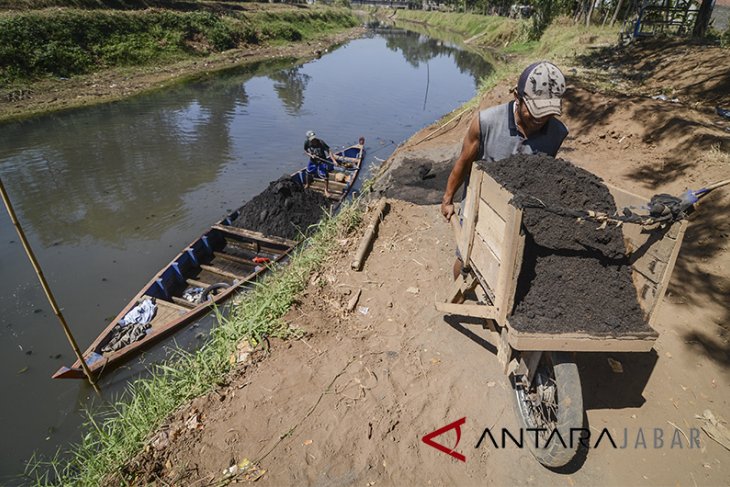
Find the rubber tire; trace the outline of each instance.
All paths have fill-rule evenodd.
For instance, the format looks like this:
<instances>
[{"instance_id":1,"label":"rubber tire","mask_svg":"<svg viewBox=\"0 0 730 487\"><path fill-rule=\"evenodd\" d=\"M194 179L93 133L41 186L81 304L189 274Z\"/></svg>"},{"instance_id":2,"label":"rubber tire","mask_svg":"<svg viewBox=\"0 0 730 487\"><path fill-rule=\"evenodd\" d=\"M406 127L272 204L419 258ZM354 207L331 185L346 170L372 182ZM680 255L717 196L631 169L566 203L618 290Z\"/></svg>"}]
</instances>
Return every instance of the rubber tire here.
<instances>
[{"instance_id":1,"label":"rubber tire","mask_svg":"<svg viewBox=\"0 0 730 487\"><path fill-rule=\"evenodd\" d=\"M525 432L525 441L534 457L542 464L550 468L557 468L565 466L574 458L580 444L577 433L574 439L573 449L570 444L571 428L582 428L584 423L583 399L580 379L578 369L572 354L559 352L542 352L550 355L551 362L557 388L557 428L561 436L568 446L564 447L558 438L552 438L549 448L535 448L533 433ZM535 427L524 417L524 412L519 403L520 399L516 385L515 377L512 377L512 384L514 391L514 399L513 403L521 428Z\"/></svg>"},{"instance_id":2,"label":"rubber tire","mask_svg":"<svg viewBox=\"0 0 730 487\"><path fill-rule=\"evenodd\" d=\"M203 303L209 300L209 296L211 300L213 296L210 296L210 293L220 289L225 289L230 287L230 285L226 283L215 283L205 288L201 294L200 302Z\"/></svg>"}]
</instances>

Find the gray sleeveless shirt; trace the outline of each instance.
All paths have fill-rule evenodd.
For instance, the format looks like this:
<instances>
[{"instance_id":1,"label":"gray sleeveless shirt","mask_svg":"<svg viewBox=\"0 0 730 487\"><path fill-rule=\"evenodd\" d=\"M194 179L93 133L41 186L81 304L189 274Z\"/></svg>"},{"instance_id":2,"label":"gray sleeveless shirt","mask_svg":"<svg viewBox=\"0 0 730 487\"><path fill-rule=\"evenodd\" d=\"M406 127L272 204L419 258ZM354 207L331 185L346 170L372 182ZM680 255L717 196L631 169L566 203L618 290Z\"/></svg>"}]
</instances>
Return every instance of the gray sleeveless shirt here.
<instances>
[{"instance_id":1,"label":"gray sleeveless shirt","mask_svg":"<svg viewBox=\"0 0 730 487\"><path fill-rule=\"evenodd\" d=\"M541 130L526 138L520 134L516 125L514 114L514 101L508 103L488 108L480 112L480 146L479 151L480 159L487 160L500 160L516 154L523 154L544 153L554 157L568 133L568 130L564 124L555 118L551 118Z\"/></svg>"}]
</instances>

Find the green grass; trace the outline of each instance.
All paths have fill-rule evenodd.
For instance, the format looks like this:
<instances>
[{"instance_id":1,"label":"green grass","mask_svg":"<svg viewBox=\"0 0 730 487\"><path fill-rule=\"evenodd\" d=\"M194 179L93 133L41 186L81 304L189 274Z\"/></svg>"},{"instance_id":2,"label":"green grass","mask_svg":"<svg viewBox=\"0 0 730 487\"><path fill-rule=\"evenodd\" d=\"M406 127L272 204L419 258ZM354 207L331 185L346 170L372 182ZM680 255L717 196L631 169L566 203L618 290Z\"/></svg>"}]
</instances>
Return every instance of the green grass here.
<instances>
[{"instance_id":1,"label":"green grass","mask_svg":"<svg viewBox=\"0 0 730 487\"><path fill-rule=\"evenodd\" d=\"M260 342L264 336L285 338L297 335L300 331L289 327L282 319L290 307L295 296L305 288L312 271L323 266L336 249L338 240L347 235L360 224L362 207L356 203L343 206L336 216L326 218L320 223L311 239L291 257L289 265L276 269L253 290L237 300L228 317L218 314L219 326L214 328L208 341L200 350L192 353L178 351L174 358L153 368L149 377L134 381L120 399L104 410L89 412L83 440L70 450L70 459L65 461L55 460L48 462L33 461L27 473L39 485L68 485L91 486L106 485L111 477L123 482L132 480L125 477L123 466L141 450L152 434L170 414L190 400L208 392L223 381L231 368L230 357L239 342L247 338L253 343Z\"/></svg>"},{"instance_id":2,"label":"green grass","mask_svg":"<svg viewBox=\"0 0 730 487\"><path fill-rule=\"evenodd\" d=\"M542 56L569 59L586 52L592 45L601 45L616 44L620 27L605 27L595 26L585 27L582 23L576 24L569 18L562 17L555 20L546 30L540 40L530 46L529 53L533 56Z\"/></svg>"},{"instance_id":3,"label":"green grass","mask_svg":"<svg viewBox=\"0 0 730 487\"><path fill-rule=\"evenodd\" d=\"M515 20L504 17L494 16L489 16L467 13L454 13L432 12L413 10L397 10L396 20L401 20L424 23L435 28L457 33L463 36L464 40L479 36L475 41L480 45L498 47L525 37L528 24L523 20Z\"/></svg>"},{"instance_id":4,"label":"green grass","mask_svg":"<svg viewBox=\"0 0 730 487\"><path fill-rule=\"evenodd\" d=\"M249 44L293 42L313 38L326 32L333 32L358 25L357 19L347 9L325 8L309 8L299 11L256 12L252 14L231 12L215 13L208 11L180 12L171 10L153 9L138 11L59 9L0 13L0 85L33 80L48 76L69 77L111 67L138 66L161 64L208 55Z\"/></svg>"},{"instance_id":5,"label":"green grass","mask_svg":"<svg viewBox=\"0 0 730 487\"><path fill-rule=\"evenodd\" d=\"M0 9L7 10L21 10L40 9L58 7L66 7L88 9L108 9L133 10L159 7L163 8L179 10L189 10L191 4L198 4L202 6L214 6L218 9L226 7L227 1L206 0L97 0L0 0ZM248 0L240 0L235 3L248 3ZM234 1L229 3L235 5Z\"/></svg>"}]
</instances>

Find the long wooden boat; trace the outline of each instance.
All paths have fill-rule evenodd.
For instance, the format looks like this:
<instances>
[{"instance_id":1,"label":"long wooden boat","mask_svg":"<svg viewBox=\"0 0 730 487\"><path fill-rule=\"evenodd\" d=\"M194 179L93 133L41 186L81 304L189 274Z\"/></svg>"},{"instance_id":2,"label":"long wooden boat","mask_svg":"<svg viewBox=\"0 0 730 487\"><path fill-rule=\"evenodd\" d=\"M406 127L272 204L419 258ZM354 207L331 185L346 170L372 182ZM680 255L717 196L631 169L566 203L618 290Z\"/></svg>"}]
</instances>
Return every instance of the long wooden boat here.
<instances>
[{"instance_id":1,"label":"long wooden boat","mask_svg":"<svg viewBox=\"0 0 730 487\"><path fill-rule=\"evenodd\" d=\"M298 242L237 227L232 224L240 214L241 207L214 225L184 249L166 266L152 278L103 331L83 354L92 374L99 375L125 361L138 352L164 337L197 319L255 280L270 268L270 264L280 262L297 246ZM364 139L360 138L359 143L334 154L343 167L329 174L329 198L337 206L350 192L359 174L364 156ZM124 332L124 327L118 325L130 312L135 313L146 306L150 300L155 308L153 317L139 339L114 350L110 349L110 343ZM54 374L53 378L85 378L81 363L77 360L71 367L63 366ZM324 193L324 180L316 179L310 183L310 189ZM200 302L193 302L183 297L192 290L196 290ZM292 178L299 178L303 169L293 174Z\"/></svg>"}]
</instances>

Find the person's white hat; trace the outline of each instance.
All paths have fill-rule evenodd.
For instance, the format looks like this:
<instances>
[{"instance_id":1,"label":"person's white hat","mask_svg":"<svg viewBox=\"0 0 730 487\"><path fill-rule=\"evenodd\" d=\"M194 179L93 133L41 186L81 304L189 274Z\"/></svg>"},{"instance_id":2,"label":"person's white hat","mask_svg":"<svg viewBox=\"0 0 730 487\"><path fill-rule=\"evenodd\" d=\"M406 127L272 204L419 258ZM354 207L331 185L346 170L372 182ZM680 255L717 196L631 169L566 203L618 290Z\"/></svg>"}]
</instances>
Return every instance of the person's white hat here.
<instances>
[{"instance_id":1,"label":"person's white hat","mask_svg":"<svg viewBox=\"0 0 730 487\"><path fill-rule=\"evenodd\" d=\"M307 139L311 141L311 140L315 138L316 136L315 132L311 131L308 131L306 134Z\"/></svg>"}]
</instances>

